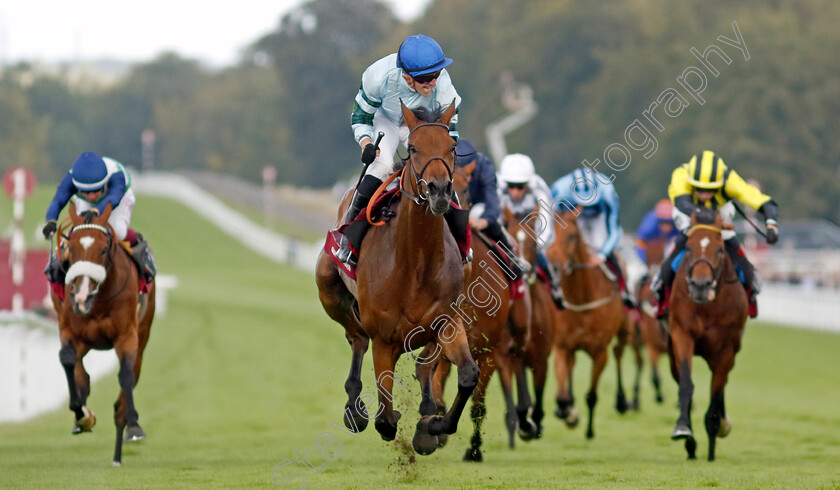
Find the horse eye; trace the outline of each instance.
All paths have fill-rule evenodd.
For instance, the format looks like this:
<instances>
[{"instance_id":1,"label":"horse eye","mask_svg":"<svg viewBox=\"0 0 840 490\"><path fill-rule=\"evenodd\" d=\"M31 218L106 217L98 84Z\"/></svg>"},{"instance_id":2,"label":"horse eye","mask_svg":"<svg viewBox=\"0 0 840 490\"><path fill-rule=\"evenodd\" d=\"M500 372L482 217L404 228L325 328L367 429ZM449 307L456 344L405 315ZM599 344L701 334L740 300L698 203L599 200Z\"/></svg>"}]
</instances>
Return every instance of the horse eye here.
<instances>
[{"instance_id":1,"label":"horse eye","mask_svg":"<svg viewBox=\"0 0 840 490\"><path fill-rule=\"evenodd\" d=\"M416 147L415 147L412 145L411 144L408 148L408 151L411 153L415 153L417 152Z\"/></svg>"}]
</instances>

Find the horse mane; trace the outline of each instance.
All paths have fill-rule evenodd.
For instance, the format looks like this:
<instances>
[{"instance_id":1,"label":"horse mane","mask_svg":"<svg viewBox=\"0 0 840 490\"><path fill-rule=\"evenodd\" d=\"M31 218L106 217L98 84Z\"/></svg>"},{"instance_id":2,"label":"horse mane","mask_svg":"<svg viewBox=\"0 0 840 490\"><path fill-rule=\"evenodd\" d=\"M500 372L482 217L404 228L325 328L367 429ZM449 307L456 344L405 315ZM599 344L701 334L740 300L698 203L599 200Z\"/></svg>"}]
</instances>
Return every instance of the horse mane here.
<instances>
[{"instance_id":1,"label":"horse mane","mask_svg":"<svg viewBox=\"0 0 840 490\"><path fill-rule=\"evenodd\" d=\"M702 207L697 209L694 214L695 219L698 224L711 225L715 224L717 215L717 211L706 207Z\"/></svg>"}]
</instances>

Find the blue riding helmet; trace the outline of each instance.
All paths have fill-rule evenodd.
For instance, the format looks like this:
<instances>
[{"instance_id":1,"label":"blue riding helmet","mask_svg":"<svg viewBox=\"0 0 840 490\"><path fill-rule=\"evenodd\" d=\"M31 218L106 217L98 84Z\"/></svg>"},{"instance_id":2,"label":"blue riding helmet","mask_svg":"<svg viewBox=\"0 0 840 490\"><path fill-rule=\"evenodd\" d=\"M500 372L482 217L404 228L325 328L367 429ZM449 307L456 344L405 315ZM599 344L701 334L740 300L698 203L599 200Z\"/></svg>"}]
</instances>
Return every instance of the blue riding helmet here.
<instances>
[{"instance_id":1,"label":"blue riding helmet","mask_svg":"<svg viewBox=\"0 0 840 490\"><path fill-rule=\"evenodd\" d=\"M439 44L433 39L422 34L407 37L398 50L397 62L398 66L411 76L415 76L432 73L440 70L452 63L452 59L446 58Z\"/></svg>"},{"instance_id":2,"label":"blue riding helmet","mask_svg":"<svg viewBox=\"0 0 840 490\"><path fill-rule=\"evenodd\" d=\"M95 153L91 152L85 152L76 159L71 170L73 184L78 189L85 192L95 191L103 188L107 180L108 174L106 165L103 159Z\"/></svg>"}]
</instances>

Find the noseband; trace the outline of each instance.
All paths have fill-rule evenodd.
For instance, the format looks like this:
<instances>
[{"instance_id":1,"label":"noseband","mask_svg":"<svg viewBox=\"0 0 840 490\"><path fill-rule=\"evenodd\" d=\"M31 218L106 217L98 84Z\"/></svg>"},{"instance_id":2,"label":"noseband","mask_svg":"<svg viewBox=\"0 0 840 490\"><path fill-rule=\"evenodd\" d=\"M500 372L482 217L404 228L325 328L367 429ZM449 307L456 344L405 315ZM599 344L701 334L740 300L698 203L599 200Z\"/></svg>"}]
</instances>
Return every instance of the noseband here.
<instances>
[{"instance_id":1,"label":"noseband","mask_svg":"<svg viewBox=\"0 0 840 490\"><path fill-rule=\"evenodd\" d=\"M409 151L408 159L408 166L413 174L414 180L413 188L417 195L413 195L404 189L402 191L406 196L414 202L419 205L428 199L428 183L422 178L429 165L436 160L440 160L444 165L448 174L450 185L453 181L454 175L448 164L444 158L440 156L433 156L425 163L419 173L415 169L413 156L411 151ZM408 140L411 147L410 142L413 135L418 129L425 127L439 127L443 128L448 132L450 127L441 123L422 123L417 126L410 132ZM427 190L424 196L419 191L421 183L425 183Z\"/></svg>"},{"instance_id":2,"label":"noseband","mask_svg":"<svg viewBox=\"0 0 840 490\"><path fill-rule=\"evenodd\" d=\"M692 273L694 268L701 263L707 264L713 273L712 289L716 288L723 269L724 259L716 266L707 258L702 256L694 260L689 264L686 272L686 276L689 281L692 279ZM710 225L698 224L690 228L686 234L690 237L696 230L706 230L715 232L721 235L722 229Z\"/></svg>"}]
</instances>

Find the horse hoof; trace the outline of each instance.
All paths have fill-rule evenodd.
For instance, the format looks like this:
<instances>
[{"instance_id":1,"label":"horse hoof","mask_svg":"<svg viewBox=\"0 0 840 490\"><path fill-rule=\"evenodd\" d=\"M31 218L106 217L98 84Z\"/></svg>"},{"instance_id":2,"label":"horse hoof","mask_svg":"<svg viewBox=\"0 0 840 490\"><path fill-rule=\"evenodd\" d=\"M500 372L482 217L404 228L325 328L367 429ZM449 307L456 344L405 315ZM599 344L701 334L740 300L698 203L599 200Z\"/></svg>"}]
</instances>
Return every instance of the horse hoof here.
<instances>
[{"instance_id":1,"label":"horse hoof","mask_svg":"<svg viewBox=\"0 0 840 490\"><path fill-rule=\"evenodd\" d=\"M448 440L448 434L444 433L437 436L438 440L438 447L443 447L447 444Z\"/></svg>"},{"instance_id":2,"label":"horse hoof","mask_svg":"<svg viewBox=\"0 0 840 490\"><path fill-rule=\"evenodd\" d=\"M146 438L146 436L142 428L138 425L139 426L131 426L126 429L124 440L127 442L138 441L142 440Z\"/></svg>"},{"instance_id":3,"label":"horse hoof","mask_svg":"<svg viewBox=\"0 0 840 490\"><path fill-rule=\"evenodd\" d=\"M424 416L420 418L417 423L416 429L418 432L435 436L439 435L444 433L443 418L442 416L435 415L433 416Z\"/></svg>"},{"instance_id":4,"label":"horse hoof","mask_svg":"<svg viewBox=\"0 0 840 490\"><path fill-rule=\"evenodd\" d=\"M380 435L383 440L387 442L394 440L397 432L397 426L391 424L384 420L377 420L375 423L375 427L377 431Z\"/></svg>"},{"instance_id":5,"label":"horse hoof","mask_svg":"<svg viewBox=\"0 0 840 490\"><path fill-rule=\"evenodd\" d=\"M532 440L538 437L539 430L536 424L529 418L526 422L523 428L522 424L516 429L520 439L527 442Z\"/></svg>"},{"instance_id":6,"label":"horse hoof","mask_svg":"<svg viewBox=\"0 0 840 490\"><path fill-rule=\"evenodd\" d=\"M433 453L439 446L439 442L438 437L416 431L412 441L412 445L416 453L423 455L428 455Z\"/></svg>"},{"instance_id":7,"label":"horse hoof","mask_svg":"<svg viewBox=\"0 0 840 490\"><path fill-rule=\"evenodd\" d=\"M718 433L718 437L723 438L729 435L732 427L731 423L728 418L729 417L725 417L721 419Z\"/></svg>"},{"instance_id":8,"label":"horse hoof","mask_svg":"<svg viewBox=\"0 0 840 490\"><path fill-rule=\"evenodd\" d=\"M662 395L658 394L657 394L655 398L656 402L659 404L663 403L664 399Z\"/></svg>"},{"instance_id":9,"label":"horse hoof","mask_svg":"<svg viewBox=\"0 0 840 490\"><path fill-rule=\"evenodd\" d=\"M95 425L96 422L96 418L93 412L89 410L86 406L83 406L82 409L84 416L80 419L75 420L74 425L72 432L74 435L79 434L85 432L90 432Z\"/></svg>"},{"instance_id":10,"label":"horse hoof","mask_svg":"<svg viewBox=\"0 0 840 490\"><path fill-rule=\"evenodd\" d=\"M618 413L621 414L625 414L629 409L629 404L623 399L619 399L616 403L615 407Z\"/></svg>"},{"instance_id":11,"label":"horse hoof","mask_svg":"<svg viewBox=\"0 0 840 490\"><path fill-rule=\"evenodd\" d=\"M693 432L688 426L684 425L677 425L671 435L671 440L677 440L689 438L693 438Z\"/></svg>"},{"instance_id":12,"label":"horse hoof","mask_svg":"<svg viewBox=\"0 0 840 490\"><path fill-rule=\"evenodd\" d=\"M119 461L113 461L112 464L112 466L117 467L121 467L121 462Z\"/></svg>"},{"instance_id":13,"label":"horse hoof","mask_svg":"<svg viewBox=\"0 0 840 490\"><path fill-rule=\"evenodd\" d=\"M579 417L578 413L576 409L572 408L568 413L565 419L565 424L566 422L567 427L571 429L576 427L579 422Z\"/></svg>"},{"instance_id":14,"label":"horse hoof","mask_svg":"<svg viewBox=\"0 0 840 490\"><path fill-rule=\"evenodd\" d=\"M463 460L469 462L483 462L483 457L480 448L468 448L463 457Z\"/></svg>"},{"instance_id":15,"label":"horse hoof","mask_svg":"<svg viewBox=\"0 0 840 490\"><path fill-rule=\"evenodd\" d=\"M346 428L355 433L361 432L365 430L369 421L366 416L354 410L356 408L349 405L345 405L344 418L344 424ZM366 410L362 404L361 410Z\"/></svg>"}]
</instances>

